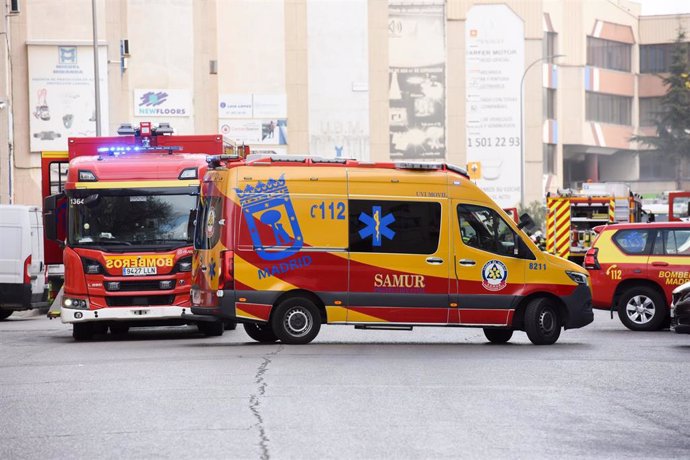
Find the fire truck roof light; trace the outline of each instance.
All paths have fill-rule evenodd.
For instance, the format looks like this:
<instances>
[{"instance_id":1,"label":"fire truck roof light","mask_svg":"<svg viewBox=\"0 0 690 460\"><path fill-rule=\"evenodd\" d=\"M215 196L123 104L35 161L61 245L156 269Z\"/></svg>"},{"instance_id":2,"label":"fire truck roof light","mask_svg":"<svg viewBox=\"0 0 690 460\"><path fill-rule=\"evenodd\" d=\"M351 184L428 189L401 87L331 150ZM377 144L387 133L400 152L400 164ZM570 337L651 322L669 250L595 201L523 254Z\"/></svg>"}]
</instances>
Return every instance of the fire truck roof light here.
<instances>
[{"instance_id":1,"label":"fire truck roof light","mask_svg":"<svg viewBox=\"0 0 690 460\"><path fill-rule=\"evenodd\" d=\"M123 123L118 127L117 131L118 135L135 135L136 133L135 129L134 128L131 123Z\"/></svg>"}]
</instances>

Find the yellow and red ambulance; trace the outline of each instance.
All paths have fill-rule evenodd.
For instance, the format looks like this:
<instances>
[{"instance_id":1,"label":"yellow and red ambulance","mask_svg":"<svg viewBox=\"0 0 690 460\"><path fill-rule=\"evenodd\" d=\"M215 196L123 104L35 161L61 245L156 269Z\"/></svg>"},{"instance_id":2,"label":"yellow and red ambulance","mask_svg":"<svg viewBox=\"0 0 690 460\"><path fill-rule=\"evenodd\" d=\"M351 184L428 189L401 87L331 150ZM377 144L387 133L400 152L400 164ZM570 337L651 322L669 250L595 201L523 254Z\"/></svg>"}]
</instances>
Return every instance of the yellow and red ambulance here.
<instances>
[{"instance_id":1,"label":"yellow and red ambulance","mask_svg":"<svg viewBox=\"0 0 690 460\"><path fill-rule=\"evenodd\" d=\"M589 277L583 267L539 250L500 207L470 181L465 170L446 164L414 163L362 163L352 160L270 155L235 161L214 157L203 180L197 217L192 273L192 312L197 320L231 319L243 323L248 336L260 342L309 343L318 333L322 324L352 325L361 329L410 329L416 326L458 326L481 327L490 342L508 342L515 330L524 330L534 344L554 344L563 329L583 327L593 320Z\"/></svg>"}]
</instances>

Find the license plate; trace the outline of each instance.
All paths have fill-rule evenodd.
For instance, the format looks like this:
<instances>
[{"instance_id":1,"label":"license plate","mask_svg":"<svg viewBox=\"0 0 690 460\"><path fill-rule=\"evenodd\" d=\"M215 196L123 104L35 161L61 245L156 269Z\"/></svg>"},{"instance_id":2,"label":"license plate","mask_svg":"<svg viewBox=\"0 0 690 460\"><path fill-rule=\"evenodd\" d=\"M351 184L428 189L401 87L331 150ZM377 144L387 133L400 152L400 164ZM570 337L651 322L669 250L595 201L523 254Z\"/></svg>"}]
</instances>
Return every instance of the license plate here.
<instances>
[{"instance_id":1,"label":"license plate","mask_svg":"<svg viewBox=\"0 0 690 460\"><path fill-rule=\"evenodd\" d=\"M157 275L157 267L127 267L123 269L123 276L131 276L152 275Z\"/></svg>"}]
</instances>

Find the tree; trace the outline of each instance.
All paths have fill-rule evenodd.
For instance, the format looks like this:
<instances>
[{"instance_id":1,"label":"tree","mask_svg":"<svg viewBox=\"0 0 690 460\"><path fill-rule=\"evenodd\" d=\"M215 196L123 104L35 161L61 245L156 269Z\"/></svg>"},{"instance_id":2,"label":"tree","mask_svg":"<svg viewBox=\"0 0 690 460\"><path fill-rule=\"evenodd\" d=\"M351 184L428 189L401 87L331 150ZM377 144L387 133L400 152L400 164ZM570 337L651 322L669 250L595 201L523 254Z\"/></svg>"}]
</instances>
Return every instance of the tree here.
<instances>
[{"instance_id":1,"label":"tree","mask_svg":"<svg viewBox=\"0 0 690 460\"><path fill-rule=\"evenodd\" d=\"M661 101L661 111L656 114L656 136L634 136L632 140L656 150L660 155L664 155L673 159L676 165L675 172L676 187L681 190L682 167L687 163L690 156L690 68L688 60L688 46L685 31L680 27L671 54L669 74L661 77L667 90Z\"/></svg>"}]
</instances>

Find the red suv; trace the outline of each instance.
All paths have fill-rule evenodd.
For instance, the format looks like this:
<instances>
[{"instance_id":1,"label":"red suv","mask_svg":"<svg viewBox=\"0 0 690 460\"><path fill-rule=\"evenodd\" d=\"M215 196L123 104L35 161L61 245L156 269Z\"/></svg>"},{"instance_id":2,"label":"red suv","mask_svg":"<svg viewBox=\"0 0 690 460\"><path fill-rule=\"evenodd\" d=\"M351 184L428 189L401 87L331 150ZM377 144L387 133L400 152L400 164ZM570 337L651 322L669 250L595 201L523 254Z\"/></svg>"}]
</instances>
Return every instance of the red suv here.
<instances>
[{"instance_id":1,"label":"red suv","mask_svg":"<svg viewBox=\"0 0 690 460\"><path fill-rule=\"evenodd\" d=\"M656 223L626 223L610 225L594 228L599 234L585 257L584 266L590 272L594 307L601 309L616 309L623 324L631 330L640 331L658 330L669 323L669 307L674 289L690 280L690 222L660 222Z\"/></svg>"}]
</instances>

